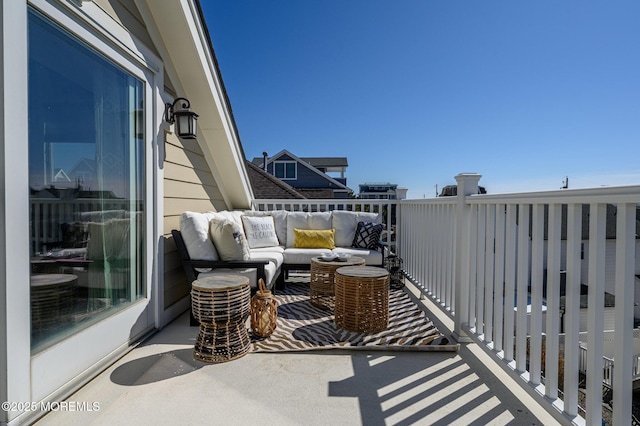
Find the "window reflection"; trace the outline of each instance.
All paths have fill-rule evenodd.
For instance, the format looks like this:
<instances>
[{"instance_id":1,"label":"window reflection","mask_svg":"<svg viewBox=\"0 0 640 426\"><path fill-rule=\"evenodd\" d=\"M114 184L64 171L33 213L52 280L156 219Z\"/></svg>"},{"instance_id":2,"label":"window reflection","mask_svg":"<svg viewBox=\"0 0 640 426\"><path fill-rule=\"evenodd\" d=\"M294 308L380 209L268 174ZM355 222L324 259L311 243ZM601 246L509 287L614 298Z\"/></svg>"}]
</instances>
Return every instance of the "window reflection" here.
<instances>
[{"instance_id":1,"label":"window reflection","mask_svg":"<svg viewBox=\"0 0 640 426\"><path fill-rule=\"evenodd\" d=\"M144 296L144 127L140 124L144 113L144 84L31 9L29 19L29 149L31 270L32 350L37 351L102 318Z\"/></svg>"}]
</instances>

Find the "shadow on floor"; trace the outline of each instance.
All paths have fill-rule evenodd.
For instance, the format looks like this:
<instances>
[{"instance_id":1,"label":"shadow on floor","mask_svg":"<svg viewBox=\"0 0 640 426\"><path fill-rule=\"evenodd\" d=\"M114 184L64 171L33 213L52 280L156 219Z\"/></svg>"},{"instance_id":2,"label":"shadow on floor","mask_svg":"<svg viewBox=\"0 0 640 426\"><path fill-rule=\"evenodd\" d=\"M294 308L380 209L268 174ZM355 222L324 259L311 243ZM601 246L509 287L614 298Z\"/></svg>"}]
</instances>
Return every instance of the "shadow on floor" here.
<instances>
[{"instance_id":1,"label":"shadow on floor","mask_svg":"<svg viewBox=\"0 0 640 426\"><path fill-rule=\"evenodd\" d=\"M541 423L487 368L472 361L476 357L463 346L458 354L388 354L352 355L353 376L346 379L328 384L328 396L333 397L358 397L362 423L369 425L401 425L424 424L434 425L467 424L481 425L490 424L502 424L535 425Z\"/></svg>"}]
</instances>

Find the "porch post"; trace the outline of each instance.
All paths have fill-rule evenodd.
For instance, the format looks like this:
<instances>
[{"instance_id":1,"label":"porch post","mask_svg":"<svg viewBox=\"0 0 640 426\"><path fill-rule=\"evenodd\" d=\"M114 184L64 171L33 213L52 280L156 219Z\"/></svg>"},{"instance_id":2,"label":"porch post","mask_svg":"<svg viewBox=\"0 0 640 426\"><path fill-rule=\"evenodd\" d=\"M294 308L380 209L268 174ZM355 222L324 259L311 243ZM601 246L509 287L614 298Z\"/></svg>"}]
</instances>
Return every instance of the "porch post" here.
<instances>
[{"instance_id":1,"label":"porch post","mask_svg":"<svg viewBox=\"0 0 640 426\"><path fill-rule=\"evenodd\" d=\"M469 274L470 268L470 236L471 231L470 220L470 208L466 202L466 196L478 193L478 185L481 175L474 173L461 173L455 177L457 184L456 225L455 250L455 290L454 301L455 305L453 338L460 343L466 343L472 341L461 328L469 324L469 294L470 278Z\"/></svg>"}]
</instances>

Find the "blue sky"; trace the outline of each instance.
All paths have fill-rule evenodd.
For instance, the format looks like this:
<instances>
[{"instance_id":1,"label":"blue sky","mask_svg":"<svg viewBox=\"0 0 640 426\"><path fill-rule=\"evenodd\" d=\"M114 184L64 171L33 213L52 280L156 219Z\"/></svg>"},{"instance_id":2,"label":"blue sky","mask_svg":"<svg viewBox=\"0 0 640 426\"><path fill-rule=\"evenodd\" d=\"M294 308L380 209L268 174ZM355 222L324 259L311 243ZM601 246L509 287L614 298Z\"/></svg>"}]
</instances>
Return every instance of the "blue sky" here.
<instances>
[{"instance_id":1,"label":"blue sky","mask_svg":"<svg viewBox=\"0 0 640 426\"><path fill-rule=\"evenodd\" d=\"M474 171L483 175L480 182L491 193L552 190L560 188L568 175L570 188L640 184L640 2L636 1L523 1L349 0L202 0L202 6L247 158L259 157L266 150L271 156L285 148L298 156L347 156L347 184L357 192L360 182L391 182L407 188L409 198L433 197L437 187L455 183L455 174Z\"/></svg>"}]
</instances>

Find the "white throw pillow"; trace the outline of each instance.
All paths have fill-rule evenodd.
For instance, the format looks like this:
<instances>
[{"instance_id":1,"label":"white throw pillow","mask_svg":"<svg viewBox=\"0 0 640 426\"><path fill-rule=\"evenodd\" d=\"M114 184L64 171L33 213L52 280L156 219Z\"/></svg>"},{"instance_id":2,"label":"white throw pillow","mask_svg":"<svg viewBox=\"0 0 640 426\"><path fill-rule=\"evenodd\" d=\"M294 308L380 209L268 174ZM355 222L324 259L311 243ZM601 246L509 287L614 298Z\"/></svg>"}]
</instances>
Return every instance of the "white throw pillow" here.
<instances>
[{"instance_id":1,"label":"white throw pillow","mask_svg":"<svg viewBox=\"0 0 640 426\"><path fill-rule=\"evenodd\" d=\"M242 211L236 210L228 211L230 210L224 210L216 212L211 212L211 219L224 220L228 220L233 222L239 225L241 233L244 235L243 223L241 219L242 215Z\"/></svg>"},{"instance_id":2,"label":"white throw pillow","mask_svg":"<svg viewBox=\"0 0 640 426\"><path fill-rule=\"evenodd\" d=\"M250 256L249 248L244 234L242 231L241 226L234 221L226 219L212 219L210 223L210 235L212 240L221 259L225 261L244 260L248 260Z\"/></svg>"},{"instance_id":3,"label":"white throw pillow","mask_svg":"<svg viewBox=\"0 0 640 426\"><path fill-rule=\"evenodd\" d=\"M250 248L274 247L279 245L278 239L276 233L274 219L272 216L264 216L260 217L256 216L242 216L242 220L247 241Z\"/></svg>"},{"instance_id":4,"label":"white throw pillow","mask_svg":"<svg viewBox=\"0 0 640 426\"><path fill-rule=\"evenodd\" d=\"M287 236L287 217L289 212L282 210L260 211L251 210L247 210L243 212L243 216L272 216L274 221L276 234L279 241L279 245L286 246Z\"/></svg>"},{"instance_id":5,"label":"white throw pillow","mask_svg":"<svg viewBox=\"0 0 640 426\"><path fill-rule=\"evenodd\" d=\"M213 214L209 212L205 213L191 212L187 211L182 214L179 221L181 234L186 246L188 252L191 259L198 260L219 260L219 256L209 235L209 223Z\"/></svg>"}]
</instances>

